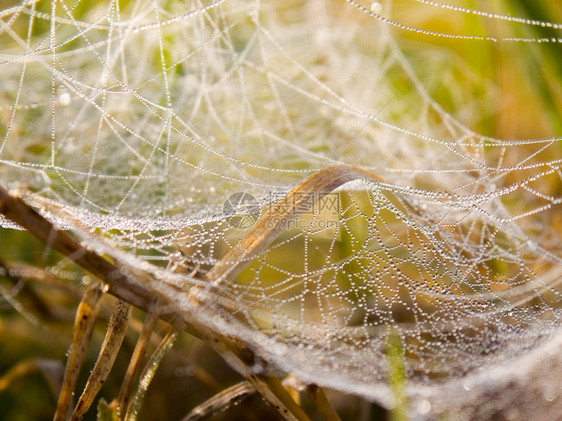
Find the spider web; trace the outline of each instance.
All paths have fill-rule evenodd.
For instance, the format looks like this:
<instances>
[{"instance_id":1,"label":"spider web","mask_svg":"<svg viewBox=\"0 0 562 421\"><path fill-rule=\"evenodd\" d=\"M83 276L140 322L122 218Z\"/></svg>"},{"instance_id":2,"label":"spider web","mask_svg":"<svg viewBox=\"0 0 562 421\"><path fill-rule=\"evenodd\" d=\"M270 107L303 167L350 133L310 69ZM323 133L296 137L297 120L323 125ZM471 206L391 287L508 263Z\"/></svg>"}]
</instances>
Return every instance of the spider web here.
<instances>
[{"instance_id":1,"label":"spider web","mask_svg":"<svg viewBox=\"0 0 562 421\"><path fill-rule=\"evenodd\" d=\"M557 37L540 38L420 29L392 18L392 6L442 11L449 15L469 14L488 20L559 29L561 25L426 1L364 5L351 1L105 1L33 1L14 2L0 13L1 120L0 179L11 187L33 192L28 199L52 211L47 215L62 226L74 227L92 244L152 273L162 281L154 286L175 301L179 308L188 308L193 288L215 297L198 310L200 319L253 345L263 358L307 381L362 395L391 407L396 401L388 382L387 338L399 337L408 381L408 395L415 410L437 412L465 406L476 394L450 399L450 391L481 388L480 396L508 379L536 380L526 371L514 371L514 362L541 360L560 339L560 139L500 140L471 131L490 115L497 89L448 52L435 49L426 51L418 45L410 55L398 44L396 28L432 37L488 43L560 43ZM228 252L240 246L258 219L306 177L333 164L349 164L376 174L377 178L361 177L313 199L301 216L284 220L285 228L264 251L248 259L233 279L211 282L206 277ZM435 99L445 89L453 105L446 111ZM181 286L185 294L169 293L169 283Z\"/></svg>"}]
</instances>

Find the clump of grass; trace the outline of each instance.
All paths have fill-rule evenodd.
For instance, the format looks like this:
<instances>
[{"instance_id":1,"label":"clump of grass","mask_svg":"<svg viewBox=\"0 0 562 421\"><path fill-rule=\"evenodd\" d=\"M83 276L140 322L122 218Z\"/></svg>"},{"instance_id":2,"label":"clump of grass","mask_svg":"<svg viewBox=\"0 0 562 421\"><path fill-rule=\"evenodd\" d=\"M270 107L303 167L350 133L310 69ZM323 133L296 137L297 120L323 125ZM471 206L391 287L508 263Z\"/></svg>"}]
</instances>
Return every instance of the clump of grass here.
<instances>
[{"instance_id":1,"label":"clump of grass","mask_svg":"<svg viewBox=\"0 0 562 421\"><path fill-rule=\"evenodd\" d=\"M24 265L18 263L2 264L4 279L9 286L1 286L0 292L35 328L25 327L55 360L38 360L26 355L0 378L0 393L40 371L53 391L55 399L40 396L28 406L39 407L42 400L53 400L36 418L49 418L54 410L56 419L95 417L94 402L98 398L97 415L102 420L142 417L143 409L148 414L171 412L174 405L181 406L187 420L210 416L221 417L220 412L228 408L228 417L259 418L275 412L282 418L305 420L309 418L338 419L338 412L355 415L353 398L333 406L322 389L313 384L303 389L313 405L305 408L303 391L297 390L268 371L268 362L259 360L253 351L240 340L213 330L176 310L164 312L159 309L174 307L167 297L151 286L151 276L112 257L94 252L67 232L57 228L21 199L0 189L1 212L47 244L46 248L31 241L25 233L2 232L11 246L26 237L20 252L29 261ZM207 273L206 280L217 288L230 281L280 234L284 223L299 216L301 208L297 192L327 192L353 179L367 179L386 182L376 174L357 167L341 165L328 168L313 175L302 183L267 214ZM509 93L523 80L538 97L525 102L542 123L537 135L543 136L549 123L558 132L560 103L554 93L561 87L557 48L532 46L535 55L548 57L546 68L538 71L532 64L511 74L495 75L490 63L481 57L492 57L496 47L485 46L485 55L475 42L460 50L454 45L421 37L414 42L436 43L439 48L454 49L487 78L498 78L500 87ZM389 415L391 419L403 420L408 418L408 403L405 397L406 380L403 344L397 335L389 335L386 348L389 370L389 383L398 404ZM474 125L488 134L511 137L523 134L499 117L487 115L482 122L476 114ZM55 378L63 373L60 364L61 351L42 332L45 327L64 330L70 346L63 382L57 382ZM174 60L174 43L179 42L167 33L161 53L149 57L152 66L164 73ZM519 1L504 1L519 14L533 19L556 20L548 10ZM29 142L26 154L43 160L50 155L50 139ZM432 92L453 112L457 101L441 90L441 79ZM54 192L66 186L60 174L49 168L45 173ZM174 359L176 367L188 367L192 381L182 383L182 375L166 366L167 357ZM257 398L247 410L231 407L244 397L250 401L260 395L271 405L265 408ZM504 72L509 72L522 53L505 50ZM33 30L43 37L50 30L49 25L40 19ZM470 15L466 19L467 30L486 31L486 26L474 25L475 17ZM170 348L175 338L188 358L188 364ZM35 125L45 125L45 115L38 113L28 115ZM118 297L113 311L108 309L106 293ZM164 396L174 389L180 389L179 384L187 390L168 400ZM99 354L94 344L104 330L106 335ZM352 253L352 239L343 235L342 244ZM85 1L80 3L74 14L76 18L83 17ZM193 289L191 299L204 301L205 295ZM174 75L181 78L188 69L178 65ZM49 15L48 5L39 2L39 12ZM165 390L151 399L149 387ZM12 299L11 290L21 287L18 301ZM247 40L233 41L237 49L242 51ZM329 132L341 131L341 126L331 121ZM76 307L74 328L70 334L71 312ZM325 143L310 149L321 152L329 148ZM22 339L20 344L27 354L32 347ZM212 348L224 361L207 356ZM191 392L204 385L206 396ZM160 383L155 372L158 367L164 376ZM141 171L139 166L128 176L138 176ZM0 407L11 407L0 396ZM115 158L115 175L119 173L119 160ZM85 288L80 283L89 284L96 277L95 285ZM347 270L358 271L358 265L348 265ZM12 326L9 314L2 323ZM125 373L119 369L131 360ZM168 106L161 95L159 106ZM164 196L165 185L155 196ZM75 277L72 283L63 283L69 277ZM142 358L152 349L152 358ZM115 193L116 202L122 198L121 193ZM43 271L36 269L42 265L49 266ZM142 326L140 320L147 313L147 318ZM503 87L504 80L515 81ZM533 30L540 37L543 29ZM100 394L105 396L111 403L99 398ZM130 6L129 2L121 2L122 7ZM85 383L81 396L78 388ZM21 131L27 138L34 135ZM67 264L72 259L78 266ZM74 405L73 396L80 396ZM269 224L275 218L279 224ZM293 167L302 168L298 161ZM138 338L130 330L139 332ZM457 74L452 79L463 79ZM179 329L188 333L179 335Z\"/></svg>"}]
</instances>

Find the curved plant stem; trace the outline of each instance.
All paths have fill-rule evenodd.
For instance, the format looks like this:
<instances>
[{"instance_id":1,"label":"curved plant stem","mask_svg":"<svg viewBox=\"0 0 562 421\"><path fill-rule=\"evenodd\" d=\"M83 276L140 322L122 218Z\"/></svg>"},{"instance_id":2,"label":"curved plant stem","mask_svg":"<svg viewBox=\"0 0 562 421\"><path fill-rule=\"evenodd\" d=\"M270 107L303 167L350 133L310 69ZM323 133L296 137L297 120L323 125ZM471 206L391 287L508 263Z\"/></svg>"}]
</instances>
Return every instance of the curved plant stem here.
<instances>
[{"instance_id":1,"label":"curved plant stem","mask_svg":"<svg viewBox=\"0 0 562 421\"><path fill-rule=\"evenodd\" d=\"M231 250L207 273L206 278L216 287L235 278L238 273L254 258L266 249L286 228L289 222L306 212L321 198L335 189L348 182L359 179L366 179L379 182L387 182L383 178L370 171L351 165L338 164L327 167L310 176L298 185L285 196L270 206L246 234L235 248Z\"/></svg>"}]
</instances>

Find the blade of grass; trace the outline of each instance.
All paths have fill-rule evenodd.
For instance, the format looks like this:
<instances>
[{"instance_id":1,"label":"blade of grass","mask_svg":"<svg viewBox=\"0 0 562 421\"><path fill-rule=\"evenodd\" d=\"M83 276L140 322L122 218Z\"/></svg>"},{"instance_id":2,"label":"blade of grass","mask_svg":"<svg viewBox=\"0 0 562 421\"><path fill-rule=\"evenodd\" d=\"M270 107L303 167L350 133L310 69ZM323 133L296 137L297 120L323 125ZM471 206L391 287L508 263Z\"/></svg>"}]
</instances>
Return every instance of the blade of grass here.
<instances>
[{"instance_id":1,"label":"blade of grass","mask_svg":"<svg viewBox=\"0 0 562 421\"><path fill-rule=\"evenodd\" d=\"M307 385L297 378L293 373L289 373L283 380L282 383L285 388L288 392L292 398L297 404L301 405L301 393L306 389Z\"/></svg>"},{"instance_id":2,"label":"blade of grass","mask_svg":"<svg viewBox=\"0 0 562 421\"><path fill-rule=\"evenodd\" d=\"M97 410L97 421L120 421L119 408L115 405L115 401L109 404L102 398L98 401Z\"/></svg>"},{"instance_id":3,"label":"blade of grass","mask_svg":"<svg viewBox=\"0 0 562 421\"><path fill-rule=\"evenodd\" d=\"M396 334L390 334L387 340L387 354L389 366L389 382L395 398L396 404L394 408L390 411L390 419L393 421L406 421L409 419L408 412L408 408L406 398L406 377L402 343L400 337Z\"/></svg>"},{"instance_id":4,"label":"blade of grass","mask_svg":"<svg viewBox=\"0 0 562 421\"><path fill-rule=\"evenodd\" d=\"M312 384L307 386L306 390L310 398L315 405L316 408L325 421L341 421L339 416L327 398L322 388L314 384Z\"/></svg>"},{"instance_id":5,"label":"blade of grass","mask_svg":"<svg viewBox=\"0 0 562 421\"><path fill-rule=\"evenodd\" d=\"M256 392L255 388L247 381L243 381L223 390L196 407L185 417L180 421L193 421L203 419L226 409L231 405L241 401L250 395Z\"/></svg>"},{"instance_id":6,"label":"blade of grass","mask_svg":"<svg viewBox=\"0 0 562 421\"><path fill-rule=\"evenodd\" d=\"M125 420L130 421L134 421L136 420L141 407L144 396L162 360L166 354L173 345L181 330L176 327L174 327L168 332L147 363L139 381L139 385L132 401L127 409Z\"/></svg>"},{"instance_id":7,"label":"blade of grass","mask_svg":"<svg viewBox=\"0 0 562 421\"><path fill-rule=\"evenodd\" d=\"M158 303L154 303L148 312L140 335L137 341L132 355L115 404L121 411L128 407L131 397L131 383L136 376L140 368L140 362L146 350L146 348L159 316L159 307Z\"/></svg>"},{"instance_id":8,"label":"blade of grass","mask_svg":"<svg viewBox=\"0 0 562 421\"><path fill-rule=\"evenodd\" d=\"M80 370L84 361L87 347L92 334L99 307L99 303L103 292L103 283L97 282L86 291L83 298L78 307L76 313L72 342L68 354L68 358L64 376L63 384L60 392L54 417L54 421L65 421L67 417Z\"/></svg>"},{"instance_id":9,"label":"blade of grass","mask_svg":"<svg viewBox=\"0 0 562 421\"><path fill-rule=\"evenodd\" d=\"M74 421L82 419L90 407L106 379L112 367L126 333L131 312L132 307L121 300L117 300L107 330L99 355L82 394L78 401L71 418Z\"/></svg>"}]
</instances>

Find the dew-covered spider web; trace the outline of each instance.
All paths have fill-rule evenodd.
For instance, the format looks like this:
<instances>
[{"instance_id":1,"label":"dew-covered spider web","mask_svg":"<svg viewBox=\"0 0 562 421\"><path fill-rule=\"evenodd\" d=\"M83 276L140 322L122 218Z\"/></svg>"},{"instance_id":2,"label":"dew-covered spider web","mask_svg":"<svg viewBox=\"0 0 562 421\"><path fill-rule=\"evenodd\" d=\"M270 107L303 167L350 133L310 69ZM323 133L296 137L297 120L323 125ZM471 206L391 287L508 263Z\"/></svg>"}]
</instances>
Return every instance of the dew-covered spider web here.
<instances>
[{"instance_id":1,"label":"dew-covered spider web","mask_svg":"<svg viewBox=\"0 0 562 421\"><path fill-rule=\"evenodd\" d=\"M501 10L470 9L470 2L390 1L370 4L350 1L241 1L87 0L5 1L0 16L0 182L23 193L60 226L74 228L94 247L155 275L154 287L185 310L193 296L204 297L198 316L206 323L247 342L269 363L306 381L370 398L390 407L396 402L388 380L387 338L398 337L407 377L408 399L419 414L480 406L485 416L510 403L509 387L520 383L535 405L555 405L560 393L559 381L545 374L560 364L552 360L561 338L562 146L555 129L541 138L498 138L486 122L502 112L497 85L448 49L412 40L401 43L400 38L416 33L426 40L501 53L516 47L532 58L531 49L560 47L560 24L538 21ZM263 249L228 260L247 245L258 223L275 232ZM334 179L331 188L286 194L305 179L321 170ZM452 19L471 19L479 24L465 27L443 24ZM420 24L418 17L430 13L439 18ZM529 127L537 123L532 116L519 116ZM297 200L299 212L288 212Z\"/></svg>"}]
</instances>

